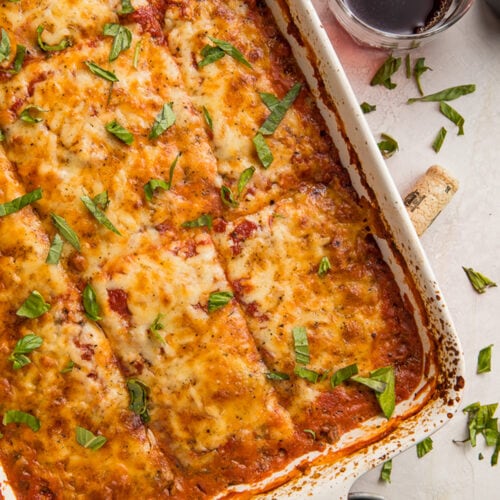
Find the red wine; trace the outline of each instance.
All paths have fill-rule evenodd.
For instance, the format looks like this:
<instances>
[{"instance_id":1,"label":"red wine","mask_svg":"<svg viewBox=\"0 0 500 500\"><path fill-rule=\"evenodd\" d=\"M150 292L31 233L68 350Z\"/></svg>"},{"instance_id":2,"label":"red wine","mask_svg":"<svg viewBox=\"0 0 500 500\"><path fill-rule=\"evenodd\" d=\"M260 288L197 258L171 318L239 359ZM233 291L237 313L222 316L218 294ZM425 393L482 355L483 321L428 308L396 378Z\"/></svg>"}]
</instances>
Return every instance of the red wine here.
<instances>
[{"instance_id":1,"label":"red wine","mask_svg":"<svg viewBox=\"0 0 500 500\"><path fill-rule=\"evenodd\" d=\"M444 15L451 2L448 0L345 0L345 3L356 17L371 27L384 31L397 34L411 34L423 31L440 20Z\"/></svg>"}]
</instances>

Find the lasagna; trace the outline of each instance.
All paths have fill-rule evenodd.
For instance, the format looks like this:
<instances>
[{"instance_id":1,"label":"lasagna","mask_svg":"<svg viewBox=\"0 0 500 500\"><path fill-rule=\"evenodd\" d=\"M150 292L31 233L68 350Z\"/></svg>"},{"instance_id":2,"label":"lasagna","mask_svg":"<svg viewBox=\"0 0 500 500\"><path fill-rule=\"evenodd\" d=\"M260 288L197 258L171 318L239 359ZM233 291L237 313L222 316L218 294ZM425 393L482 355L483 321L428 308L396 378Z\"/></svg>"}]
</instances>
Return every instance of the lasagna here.
<instances>
[{"instance_id":1,"label":"lasagna","mask_svg":"<svg viewBox=\"0 0 500 500\"><path fill-rule=\"evenodd\" d=\"M355 194L303 77L263 2L251 0L18 1L0 1L0 416L0 463L17 498L125 498L141 495L151 498L205 498L262 491L264 481L286 470L277 483L301 472L311 457L335 445L344 434L378 415L386 420L379 433L389 430L395 404L414 395L424 371L423 350L410 306L404 301L375 241L376 210Z\"/></svg>"}]
</instances>

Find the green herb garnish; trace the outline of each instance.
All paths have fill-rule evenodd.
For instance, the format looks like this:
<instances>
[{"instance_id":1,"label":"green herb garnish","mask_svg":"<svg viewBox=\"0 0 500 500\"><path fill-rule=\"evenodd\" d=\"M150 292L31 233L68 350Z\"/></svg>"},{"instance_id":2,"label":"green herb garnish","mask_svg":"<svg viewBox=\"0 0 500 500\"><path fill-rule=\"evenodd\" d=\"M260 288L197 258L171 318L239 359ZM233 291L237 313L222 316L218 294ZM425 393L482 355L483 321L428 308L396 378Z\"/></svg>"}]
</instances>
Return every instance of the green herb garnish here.
<instances>
[{"instance_id":1,"label":"green herb garnish","mask_svg":"<svg viewBox=\"0 0 500 500\"><path fill-rule=\"evenodd\" d=\"M164 315L160 313L158 313L158 314L151 325L150 324L149 330L154 337L160 342L165 344L166 343L164 339L160 334L159 331L163 329L165 327L164 326L161 322Z\"/></svg>"},{"instance_id":2,"label":"green herb garnish","mask_svg":"<svg viewBox=\"0 0 500 500\"><path fill-rule=\"evenodd\" d=\"M13 362L13 369L17 370L31 363L31 360L25 355L29 354L41 346L43 342L42 338L32 333L31 333L18 340L11 355L10 355L8 359Z\"/></svg>"},{"instance_id":3,"label":"green herb garnish","mask_svg":"<svg viewBox=\"0 0 500 500\"><path fill-rule=\"evenodd\" d=\"M51 243L45 262L48 264L58 264L62 253L63 245L63 241L59 233L56 233Z\"/></svg>"},{"instance_id":4,"label":"green herb garnish","mask_svg":"<svg viewBox=\"0 0 500 500\"><path fill-rule=\"evenodd\" d=\"M169 178L168 183L162 179L152 179L144 185L145 196L148 201L152 201L154 195L154 191L157 189L170 190L172 185L174 170L176 166L181 153L179 153L174 160L171 165L169 171Z\"/></svg>"},{"instance_id":5,"label":"green herb garnish","mask_svg":"<svg viewBox=\"0 0 500 500\"><path fill-rule=\"evenodd\" d=\"M347 366L336 371L332 376L330 380L331 387L333 388L339 385L343 382L358 374L358 368L357 364L352 364Z\"/></svg>"},{"instance_id":6,"label":"green herb garnish","mask_svg":"<svg viewBox=\"0 0 500 500\"><path fill-rule=\"evenodd\" d=\"M63 217L59 216L54 213L51 213L52 222L63 238L69 243L79 252L81 248L79 238L73 229L69 225Z\"/></svg>"},{"instance_id":7,"label":"green herb garnish","mask_svg":"<svg viewBox=\"0 0 500 500\"><path fill-rule=\"evenodd\" d=\"M94 204L96 205L103 210L105 210L108 208L110 201L109 199L107 190L104 191L98 194L92 199Z\"/></svg>"},{"instance_id":8,"label":"green herb garnish","mask_svg":"<svg viewBox=\"0 0 500 500\"><path fill-rule=\"evenodd\" d=\"M477 374L485 373L491 371L491 357L493 344L492 344L482 349L481 349L478 355L477 368Z\"/></svg>"},{"instance_id":9,"label":"green herb garnish","mask_svg":"<svg viewBox=\"0 0 500 500\"><path fill-rule=\"evenodd\" d=\"M113 82L118 82L119 80L116 75L112 72L104 69L93 62L91 61L85 61L85 63L91 72L96 75L106 80L115 83Z\"/></svg>"},{"instance_id":10,"label":"green herb garnish","mask_svg":"<svg viewBox=\"0 0 500 500\"><path fill-rule=\"evenodd\" d=\"M75 365L75 363L70 359L66 364L61 370L60 372L61 374L65 374L71 372L73 369Z\"/></svg>"},{"instance_id":11,"label":"green herb garnish","mask_svg":"<svg viewBox=\"0 0 500 500\"><path fill-rule=\"evenodd\" d=\"M65 38L61 40L58 44L54 45L49 45L44 42L43 41L41 36L45 28L42 25L38 26L36 31L37 33L37 38L38 44L41 49L46 52L52 52L61 51L72 45L71 44L71 40Z\"/></svg>"},{"instance_id":12,"label":"green herb garnish","mask_svg":"<svg viewBox=\"0 0 500 500\"><path fill-rule=\"evenodd\" d=\"M437 154L440 150L444 142L447 132L446 128L442 127L441 127L432 144L432 147Z\"/></svg>"},{"instance_id":13,"label":"green herb garnish","mask_svg":"<svg viewBox=\"0 0 500 500\"><path fill-rule=\"evenodd\" d=\"M485 292L487 288L491 287L495 287L498 285L479 272L475 271L471 268L467 268L463 267L463 269L467 276L471 284L476 291L481 294Z\"/></svg>"},{"instance_id":14,"label":"green herb garnish","mask_svg":"<svg viewBox=\"0 0 500 500\"><path fill-rule=\"evenodd\" d=\"M230 302L234 296L232 292L226 291L219 292L214 292L210 293L208 301L208 312L210 313L216 310L221 308Z\"/></svg>"},{"instance_id":15,"label":"green herb garnish","mask_svg":"<svg viewBox=\"0 0 500 500\"><path fill-rule=\"evenodd\" d=\"M220 193L223 204L231 208L234 208L238 206L238 202L234 197L232 192L230 188L222 184Z\"/></svg>"},{"instance_id":16,"label":"green herb garnish","mask_svg":"<svg viewBox=\"0 0 500 500\"><path fill-rule=\"evenodd\" d=\"M450 101L460 97L468 94L474 92L476 88L474 84L470 84L454 87L448 88L436 93L420 97L408 99L407 103L410 104L419 101L428 102Z\"/></svg>"},{"instance_id":17,"label":"green herb garnish","mask_svg":"<svg viewBox=\"0 0 500 500\"><path fill-rule=\"evenodd\" d=\"M29 105L20 112L19 118L23 121L27 123L39 123L43 121L43 118L40 117L32 114L34 113L32 112L43 113L48 111L36 105Z\"/></svg>"},{"instance_id":18,"label":"green herb garnish","mask_svg":"<svg viewBox=\"0 0 500 500\"><path fill-rule=\"evenodd\" d=\"M134 49L133 60L132 64L135 69L138 69L139 58L141 49L141 40L139 40L136 44Z\"/></svg>"},{"instance_id":19,"label":"green herb garnish","mask_svg":"<svg viewBox=\"0 0 500 500\"><path fill-rule=\"evenodd\" d=\"M310 429L304 429L303 432L308 434L313 438L311 439L316 440L316 432L315 434L314 430Z\"/></svg>"},{"instance_id":20,"label":"green herb garnish","mask_svg":"<svg viewBox=\"0 0 500 500\"><path fill-rule=\"evenodd\" d=\"M312 383L316 383L321 375L319 373L313 370L307 368L303 366L295 366L294 371L295 375Z\"/></svg>"},{"instance_id":21,"label":"green herb garnish","mask_svg":"<svg viewBox=\"0 0 500 500\"><path fill-rule=\"evenodd\" d=\"M201 216L196 219L182 223L181 227L188 228L205 227L209 227L207 228L211 229L213 220L213 217L209 214L202 214Z\"/></svg>"},{"instance_id":22,"label":"green herb garnish","mask_svg":"<svg viewBox=\"0 0 500 500\"><path fill-rule=\"evenodd\" d=\"M26 47L22 45L18 44L16 46L16 53L14 58L13 65L12 69L8 70L8 73L13 74L18 74L20 71L23 65L26 53Z\"/></svg>"},{"instance_id":23,"label":"green herb garnish","mask_svg":"<svg viewBox=\"0 0 500 500\"><path fill-rule=\"evenodd\" d=\"M122 235L121 234L112 223L108 218L104 212L98 207L94 200L87 195L83 195L80 199L85 206L98 222L111 231L118 235Z\"/></svg>"},{"instance_id":24,"label":"green herb garnish","mask_svg":"<svg viewBox=\"0 0 500 500\"><path fill-rule=\"evenodd\" d=\"M376 380L380 381L386 384L386 389L382 392L376 392L376 397L383 412L386 418L389 419L394 411L395 407L395 379L394 368L391 366L386 366L370 372L370 378Z\"/></svg>"},{"instance_id":25,"label":"green herb garnish","mask_svg":"<svg viewBox=\"0 0 500 500\"><path fill-rule=\"evenodd\" d=\"M440 109L441 113L454 123L458 127L458 131L457 135L464 135L464 128L463 130L464 123L464 118L453 108L443 101L440 101Z\"/></svg>"},{"instance_id":26,"label":"green herb garnish","mask_svg":"<svg viewBox=\"0 0 500 500\"><path fill-rule=\"evenodd\" d=\"M148 412L147 403L148 402L149 390L148 386L141 381L135 378L127 379L127 387L129 392L130 398L130 404L129 408L137 415L140 416L142 422L146 423L150 421L150 416Z\"/></svg>"},{"instance_id":27,"label":"green herb garnish","mask_svg":"<svg viewBox=\"0 0 500 500\"><path fill-rule=\"evenodd\" d=\"M255 168L253 167L248 167L241 173L238 180L237 189L237 194L238 198L240 197L243 191L255 172Z\"/></svg>"},{"instance_id":28,"label":"green herb garnish","mask_svg":"<svg viewBox=\"0 0 500 500\"><path fill-rule=\"evenodd\" d=\"M105 125L106 130L111 134L121 141L128 145L132 144L134 140L133 134L131 133L121 125L115 119Z\"/></svg>"},{"instance_id":29,"label":"green herb garnish","mask_svg":"<svg viewBox=\"0 0 500 500\"><path fill-rule=\"evenodd\" d=\"M203 115L206 122L210 130L213 131L213 121L210 114L208 110L204 105L202 108Z\"/></svg>"},{"instance_id":30,"label":"green herb garnish","mask_svg":"<svg viewBox=\"0 0 500 500\"><path fill-rule=\"evenodd\" d=\"M105 23L103 30L103 35L110 36L114 37L112 45L109 56L109 63L117 59L120 53L130 48L132 40L132 34L129 29L119 24L115 23Z\"/></svg>"},{"instance_id":31,"label":"green herb garnish","mask_svg":"<svg viewBox=\"0 0 500 500\"><path fill-rule=\"evenodd\" d=\"M84 428L77 426L76 429L76 441L83 447L95 451L102 447L106 443L107 439L101 435L95 435L91 432Z\"/></svg>"},{"instance_id":32,"label":"green herb garnish","mask_svg":"<svg viewBox=\"0 0 500 500\"><path fill-rule=\"evenodd\" d=\"M28 297L16 312L16 316L25 317L30 319L34 319L39 317L51 309L51 304L46 303L42 295L37 291L33 290Z\"/></svg>"},{"instance_id":33,"label":"green herb garnish","mask_svg":"<svg viewBox=\"0 0 500 500\"><path fill-rule=\"evenodd\" d=\"M428 453L433 449L433 441L431 437L427 437L416 445L416 450L418 458L421 458Z\"/></svg>"},{"instance_id":34,"label":"green herb garnish","mask_svg":"<svg viewBox=\"0 0 500 500\"><path fill-rule=\"evenodd\" d=\"M83 291L82 297L83 299L83 304L86 316L90 319L94 321L99 321L102 319L99 315L100 311L99 305L97 301L97 296L92 286L88 282Z\"/></svg>"},{"instance_id":35,"label":"green herb garnish","mask_svg":"<svg viewBox=\"0 0 500 500\"><path fill-rule=\"evenodd\" d=\"M264 137L261 133L258 133L254 136L253 140L257 153L259 159L263 167L266 169L271 165L274 159L273 155Z\"/></svg>"},{"instance_id":36,"label":"green herb garnish","mask_svg":"<svg viewBox=\"0 0 500 500\"><path fill-rule=\"evenodd\" d=\"M377 71L370 83L371 86L382 85L389 89L392 89L396 87L396 84L391 81L391 76L396 73L399 68L401 64L401 57L394 58L391 54Z\"/></svg>"},{"instance_id":37,"label":"green herb garnish","mask_svg":"<svg viewBox=\"0 0 500 500\"><path fill-rule=\"evenodd\" d=\"M387 134L383 133L381 135L382 140L377 144L384 158L389 158L395 154L399 150L399 146L397 141L393 138Z\"/></svg>"},{"instance_id":38,"label":"green herb garnish","mask_svg":"<svg viewBox=\"0 0 500 500\"><path fill-rule=\"evenodd\" d=\"M32 414L17 410L9 410L4 413L2 421L3 425L7 425L11 423L24 424L31 428L35 433L39 430L41 426L39 419L32 415Z\"/></svg>"},{"instance_id":39,"label":"green herb garnish","mask_svg":"<svg viewBox=\"0 0 500 500\"><path fill-rule=\"evenodd\" d=\"M174 124L176 119L176 116L173 110L173 103L171 102L163 105L162 109L155 118L154 123L151 130L149 135L149 139L156 139L164 132Z\"/></svg>"},{"instance_id":40,"label":"green herb garnish","mask_svg":"<svg viewBox=\"0 0 500 500\"><path fill-rule=\"evenodd\" d=\"M366 102L364 102L360 104L361 109L364 114L367 114L376 110L376 105L372 105Z\"/></svg>"},{"instance_id":41,"label":"green herb garnish","mask_svg":"<svg viewBox=\"0 0 500 500\"><path fill-rule=\"evenodd\" d=\"M354 381L363 385L371 389L377 393L382 393L386 388L386 383L381 381L370 378L356 375L350 377L350 380Z\"/></svg>"},{"instance_id":42,"label":"green herb garnish","mask_svg":"<svg viewBox=\"0 0 500 500\"><path fill-rule=\"evenodd\" d=\"M121 15L132 13L135 11L131 3L131 0L121 0L121 10L117 12L120 16Z\"/></svg>"},{"instance_id":43,"label":"green herb garnish","mask_svg":"<svg viewBox=\"0 0 500 500\"><path fill-rule=\"evenodd\" d=\"M10 201L0 204L0 217L9 215L16 212L20 210L26 206L35 202L42 198L42 188L38 188L34 190Z\"/></svg>"},{"instance_id":44,"label":"green herb garnish","mask_svg":"<svg viewBox=\"0 0 500 500\"><path fill-rule=\"evenodd\" d=\"M0 62L4 62L3 61L8 59L10 55L11 46L9 37L6 31L2 28L1 27L0 34L1 34L0 39Z\"/></svg>"},{"instance_id":45,"label":"green herb garnish","mask_svg":"<svg viewBox=\"0 0 500 500\"><path fill-rule=\"evenodd\" d=\"M317 274L321 277L325 276L330 269L331 271L331 265L329 260L327 256L323 256L319 264Z\"/></svg>"},{"instance_id":46,"label":"green herb garnish","mask_svg":"<svg viewBox=\"0 0 500 500\"><path fill-rule=\"evenodd\" d=\"M302 326L297 326L292 329L292 333L294 345L295 357L297 363L302 364L308 364L310 361L310 357L308 341L306 328Z\"/></svg>"},{"instance_id":47,"label":"green herb garnish","mask_svg":"<svg viewBox=\"0 0 500 500\"><path fill-rule=\"evenodd\" d=\"M208 37L216 46L211 46L207 45L202 49L201 54L203 56L203 60L198 63L198 66L201 67L214 62L225 56L226 54L248 67L252 69L252 66L246 59L243 54L230 43L216 38Z\"/></svg>"},{"instance_id":48,"label":"green herb garnish","mask_svg":"<svg viewBox=\"0 0 500 500\"><path fill-rule=\"evenodd\" d=\"M280 381L285 380L289 380L290 378L288 374L280 372L267 372L266 374L266 378L270 380L276 380Z\"/></svg>"},{"instance_id":49,"label":"green herb garnish","mask_svg":"<svg viewBox=\"0 0 500 500\"><path fill-rule=\"evenodd\" d=\"M415 64L413 72L419 93L423 97L424 93L422 89L420 78L423 73L428 70L432 70L432 68L425 66L425 58L421 57L423 58L418 58Z\"/></svg>"},{"instance_id":50,"label":"green herb garnish","mask_svg":"<svg viewBox=\"0 0 500 500\"><path fill-rule=\"evenodd\" d=\"M392 459L387 461L386 460L382 466L380 473L380 480L389 483L391 482L392 462Z\"/></svg>"}]
</instances>

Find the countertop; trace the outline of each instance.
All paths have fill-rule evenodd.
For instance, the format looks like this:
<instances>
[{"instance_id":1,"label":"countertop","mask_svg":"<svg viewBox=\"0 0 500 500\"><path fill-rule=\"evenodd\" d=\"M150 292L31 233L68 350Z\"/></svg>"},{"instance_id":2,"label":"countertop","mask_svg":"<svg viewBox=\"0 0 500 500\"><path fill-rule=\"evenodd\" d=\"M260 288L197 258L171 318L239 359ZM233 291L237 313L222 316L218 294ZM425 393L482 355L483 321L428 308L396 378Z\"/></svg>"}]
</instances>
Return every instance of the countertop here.
<instances>
[{"instance_id":1,"label":"countertop","mask_svg":"<svg viewBox=\"0 0 500 500\"><path fill-rule=\"evenodd\" d=\"M466 387L462 407L479 400L482 404L500 402L500 220L500 61L500 20L485 2L477 0L465 17L438 38L411 52L412 62L418 57L425 57L425 63L432 68L421 76L424 93L431 93L453 86L472 83L476 84L476 92L449 103L465 117L465 135L458 136L456 127L441 114L436 103L406 104L407 98L419 95L415 83L405 77L404 64L392 80L398 84L394 91L368 85L374 73L387 56L386 52L358 46L339 26L328 9L327 0L312 0L346 72L359 102L366 101L377 106L377 110L365 116L377 142L383 132L398 140L400 150L386 162L400 192L404 195L430 165L438 164L446 168L460 183L459 191L422 237L422 243L444 294L465 353L466 369ZM433 435L433 451L418 460L415 447L394 458L391 484L379 482L379 468L356 480L351 492L365 491L384 496L386 500L487 500L500 499L500 464L493 468L489 463L493 448L484 446L482 436L478 437L478 444L474 449L468 444L455 444L452 440L463 440L467 435L467 419L461 410L450 422ZM474 292L461 266L474 268L499 284L499 288L491 288L481 295ZM478 351L493 343L492 372L476 375ZM448 133L440 153L435 153L431 145L441 126L446 126ZM484 454L484 460L477 459L480 452Z\"/></svg>"}]
</instances>

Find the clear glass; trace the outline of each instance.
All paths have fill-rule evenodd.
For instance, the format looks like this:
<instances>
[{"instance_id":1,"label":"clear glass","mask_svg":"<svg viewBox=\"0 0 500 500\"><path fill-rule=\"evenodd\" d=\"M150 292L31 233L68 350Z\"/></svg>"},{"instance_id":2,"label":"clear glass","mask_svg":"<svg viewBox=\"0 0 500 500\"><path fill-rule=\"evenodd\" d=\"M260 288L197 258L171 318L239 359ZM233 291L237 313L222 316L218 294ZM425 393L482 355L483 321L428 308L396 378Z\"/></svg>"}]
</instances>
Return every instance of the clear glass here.
<instances>
[{"instance_id":1,"label":"clear glass","mask_svg":"<svg viewBox=\"0 0 500 500\"><path fill-rule=\"evenodd\" d=\"M440 20L438 24L427 30L417 34L401 34L384 31L372 27L354 15L344 0L329 0L329 7L338 21L351 36L360 44L380 48L394 50L408 50L416 48L435 37L456 23L468 11L474 0L453 0L444 17Z\"/></svg>"}]
</instances>

